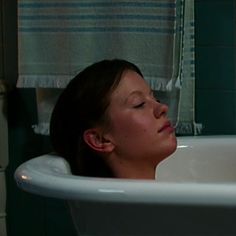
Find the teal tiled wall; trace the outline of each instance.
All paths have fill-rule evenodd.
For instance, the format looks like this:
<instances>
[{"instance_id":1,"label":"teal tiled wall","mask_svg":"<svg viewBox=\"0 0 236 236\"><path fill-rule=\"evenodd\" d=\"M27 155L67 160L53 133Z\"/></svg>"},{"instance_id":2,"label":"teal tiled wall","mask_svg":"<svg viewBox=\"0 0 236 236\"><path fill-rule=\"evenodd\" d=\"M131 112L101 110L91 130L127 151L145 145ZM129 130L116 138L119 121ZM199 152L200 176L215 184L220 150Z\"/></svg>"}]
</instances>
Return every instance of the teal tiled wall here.
<instances>
[{"instance_id":1,"label":"teal tiled wall","mask_svg":"<svg viewBox=\"0 0 236 236\"><path fill-rule=\"evenodd\" d=\"M35 108L36 97L35 96L35 89L14 89L9 93L8 104L9 143L9 157L10 161L6 172L7 186L7 230L8 236L67 236L65 235L75 236L75 230L71 219L69 210L66 201L46 198L27 193L17 188L15 181L13 176L16 168L22 163L34 157L50 152L51 150L49 138L45 136L35 134L32 129L32 125L37 121L37 112Z\"/></svg>"},{"instance_id":2,"label":"teal tiled wall","mask_svg":"<svg viewBox=\"0 0 236 236\"><path fill-rule=\"evenodd\" d=\"M35 106L36 99L34 89L19 89L13 88L8 94L8 109L7 113L8 117L9 143L9 164L6 172L7 194L7 205L6 209L7 215L7 236L62 236L76 236L75 232L67 205L65 201L46 198L41 197L21 191L16 185L13 174L16 168L23 162L38 155L51 151L50 143L48 138L34 133L31 126L37 121L37 112ZM0 30L1 39L0 52L0 75L11 84L14 85L17 79L17 25L17 0L8 1L0 0L1 23Z\"/></svg>"},{"instance_id":3,"label":"teal tiled wall","mask_svg":"<svg viewBox=\"0 0 236 236\"><path fill-rule=\"evenodd\" d=\"M236 134L236 88L235 65L235 52L236 14L236 1L232 0L195 0L196 44L196 121L203 124L203 134Z\"/></svg>"}]
</instances>

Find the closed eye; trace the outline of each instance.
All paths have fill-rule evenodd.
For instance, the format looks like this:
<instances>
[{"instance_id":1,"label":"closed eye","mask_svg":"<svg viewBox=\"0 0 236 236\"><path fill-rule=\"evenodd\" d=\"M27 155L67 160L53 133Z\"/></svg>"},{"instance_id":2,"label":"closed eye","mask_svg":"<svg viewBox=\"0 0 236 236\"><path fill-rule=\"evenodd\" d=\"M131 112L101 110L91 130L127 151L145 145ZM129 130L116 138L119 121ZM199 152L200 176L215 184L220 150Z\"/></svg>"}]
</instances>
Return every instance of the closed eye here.
<instances>
[{"instance_id":1,"label":"closed eye","mask_svg":"<svg viewBox=\"0 0 236 236\"><path fill-rule=\"evenodd\" d=\"M140 108L144 106L145 104L145 102L143 102L139 104L134 106L134 108Z\"/></svg>"}]
</instances>

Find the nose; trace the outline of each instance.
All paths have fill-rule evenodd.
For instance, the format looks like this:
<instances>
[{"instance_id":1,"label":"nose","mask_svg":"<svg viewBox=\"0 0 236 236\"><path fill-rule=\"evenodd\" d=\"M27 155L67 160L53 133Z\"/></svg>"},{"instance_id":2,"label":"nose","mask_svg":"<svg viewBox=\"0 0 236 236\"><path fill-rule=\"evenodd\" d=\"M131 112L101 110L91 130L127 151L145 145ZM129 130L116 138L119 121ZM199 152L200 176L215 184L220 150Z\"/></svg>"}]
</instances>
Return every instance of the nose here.
<instances>
[{"instance_id":1,"label":"nose","mask_svg":"<svg viewBox=\"0 0 236 236\"><path fill-rule=\"evenodd\" d=\"M154 111L154 115L156 118L160 118L161 116L165 116L167 114L168 110L168 106L165 104L159 103L161 102L156 102L155 104Z\"/></svg>"}]
</instances>

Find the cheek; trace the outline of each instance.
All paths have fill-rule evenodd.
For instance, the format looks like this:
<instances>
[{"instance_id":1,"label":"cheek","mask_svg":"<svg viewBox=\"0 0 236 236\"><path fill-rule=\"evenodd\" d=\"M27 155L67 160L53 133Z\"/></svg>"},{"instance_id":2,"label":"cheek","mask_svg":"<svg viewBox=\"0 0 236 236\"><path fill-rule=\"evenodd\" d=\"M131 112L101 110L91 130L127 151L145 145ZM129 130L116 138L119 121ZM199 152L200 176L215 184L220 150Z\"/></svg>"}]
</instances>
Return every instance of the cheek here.
<instances>
[{"instance_id":1,"label":"cheek","mask_svg":"<svg viewBox=\"0 0 236 236\"><path fill-rule=\"evenodd\" d=\"M112 124L113 130L116 134L119 134L124 137L137 136L134 138L139 138L140 135L144 135L154 131L153 123L151 120L144 116L132 116L132 114L129 114L121 115L120 114L115 117L112 120L113 126Z\"/></svg>"}]
</instances>

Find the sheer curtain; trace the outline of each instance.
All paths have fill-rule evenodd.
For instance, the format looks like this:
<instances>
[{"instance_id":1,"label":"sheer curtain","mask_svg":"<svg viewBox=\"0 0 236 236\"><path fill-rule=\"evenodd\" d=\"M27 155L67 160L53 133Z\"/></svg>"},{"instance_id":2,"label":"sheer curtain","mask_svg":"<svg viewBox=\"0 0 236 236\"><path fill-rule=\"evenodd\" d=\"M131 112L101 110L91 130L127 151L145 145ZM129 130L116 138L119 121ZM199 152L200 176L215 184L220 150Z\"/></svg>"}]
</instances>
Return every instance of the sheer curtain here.
<instances>
[{"instance_id":1,"label":"sheer curtain","mask_svg":"<svg viewBox=\"0 0 236 236\"><path fill-rule=\"evenodd\" d=\"M170 117L177 126L177 133L182 134L195 134L197 129L194 120L194 0L138 0L134 1L126 0L79 0L75 1L61 0L18 0L18 9L19 63L19 77L17 87L35 88L37 93L38 123L33 126L35 133L48 134L49 121L52 109L59 94L66 85L77 73L90 64L103 59L120 58L128 60L139 66L148 82L159 98L170 105Z\"/></svg>"}]
</instances>

